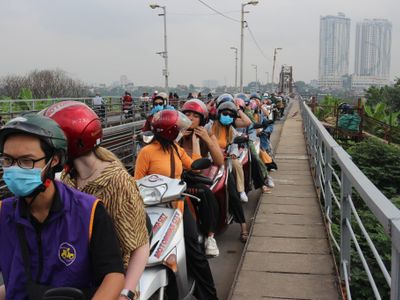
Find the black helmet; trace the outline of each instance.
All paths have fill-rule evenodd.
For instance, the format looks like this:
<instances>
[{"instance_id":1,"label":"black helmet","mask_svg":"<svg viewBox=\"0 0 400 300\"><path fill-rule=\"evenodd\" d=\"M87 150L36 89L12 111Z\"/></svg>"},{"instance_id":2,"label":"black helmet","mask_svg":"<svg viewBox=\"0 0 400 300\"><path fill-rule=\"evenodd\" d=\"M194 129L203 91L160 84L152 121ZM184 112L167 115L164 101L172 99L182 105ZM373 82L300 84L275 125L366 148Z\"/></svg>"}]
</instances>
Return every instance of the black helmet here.
<instances>
[{"instance_id":1,"label":"black helmet","mask_svg":"<svg viewBox=\"0 0 400 300\"><path fill-rule=\"evenodd\" d=\"M67 150L67 140L64 133L57 123L48 117L36 114L27 114L27 115L16 117L5 124L0 130L0 153L2 153L5 140L10 135L19 133L36 136L50 147L61 155L60 164L54 167L55 171L61 171L64 163Z\"/></svg>"},{"instance_id":2,"label":"black helmet","mask_svg":"<svg viewBox=\"0 0 400 300\"><path fill-rule=\"evenodd\" d=\"M217 111L218 116L220 115L222 111L226 111L227 110L231 111L234 115L236 118L237 116L237 109L236 105L232 102L224 102L218 106Z\"/></svg>"}]
</instances>

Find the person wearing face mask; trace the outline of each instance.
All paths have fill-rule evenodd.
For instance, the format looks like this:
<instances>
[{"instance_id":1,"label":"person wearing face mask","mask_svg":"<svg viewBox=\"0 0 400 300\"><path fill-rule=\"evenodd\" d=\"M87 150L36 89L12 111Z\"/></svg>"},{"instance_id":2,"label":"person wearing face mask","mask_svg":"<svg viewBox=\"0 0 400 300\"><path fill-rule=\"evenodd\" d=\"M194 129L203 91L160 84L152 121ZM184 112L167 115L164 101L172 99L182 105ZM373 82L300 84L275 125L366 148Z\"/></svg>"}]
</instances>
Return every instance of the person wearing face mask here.
<instances>
[{"instance_id":1,"label":"person wearing face mask","mask_svg":"<svg viewBox=\"0 0 400 300\"><path fill-rule=\"evenodd\" d=\"M191 121L182 113L175 110L164 110L155 114L152 120L152 130L154 134L154 140L140 151L135 164L134 178L137 180L151 174L157 174L174 178L180 178L182 173L183 169L190 169L193 160L201 158L200 151L199 139L196 135L192 135L193 150L190 157L177 143L182 136L186 129L190 127ZM211 271L207 259L201 246L198 240L198 234L196 222L188 208L186 201L177 201L175 206L183 212L183 217L184 233L188 272L196 280L194 296L199 300L217 299L217 296Z\"/></svg>"},{"instance_id":2,"label":"person wearing face mask","mask_svg":"<svg viewBox=\"0 0 400 300\"><path fill-rule=\"evenodd\" d=\"M121 162L112 152L101 146L103 135L102 127L95 113L85 104L75 101L63 101L54 104L40 112L57 122L68 138L68 160L61 177L65 183L83 192L93 195L102 200L114 223L122 254L126 278L120 298L122 300L128 295L135 299L139 297L136 287L147 262L149 250L148 233L146 227L146 216L142 199L134 181Z\"/></svg>"},{"instance_id":3,"label":"person wearing face mask","mask_svg":"<svg viewBox=\"0 0 400 300\"><path fill-rule=\"evenodd\" d=\"M10 120L0 131L0 164L3 169L3 179L13 196L0 202L0 269L5 283L0 288L0 299L14 300L43 299L43 295L46 290L57 287L73 287L81 290L88 299L117 299L124 282L123 268L121 254L112 221L101 202L95 197L71 188L61 182L54 180L54 174L62 169L66 160L67 146L66 136L56 122L46 117L32 114Z\"/></svg>"},{"instance_id":4,"label":"person wearing face mask","mask_svg":"<svg viewBox=\"0 0 400 300\"><path fill-rule=\"evenodd\" d=\"M245 243L248 238L248 232L244 214L240 201L247 202L248 200L244 187L244 177L243 168L239 161L236 159L239 155L238 145L233 143L234 137L238 136L239 134L234 127L235 122L238 116L237 107L232 101L226 101L219 104L217 110L217 120L213 122L210 122L205 126L208 131L216 136L220 149L228 156L230 156L233 170L233 174L229 174L228 178L228 182L230 209L235 221L240 224L241 229L240 240Z\"/></svg>"},{"instance_id":5,"label":"person wearing face mask","mask_svg":"<svg viewBox=\"0 0 400 300\"><path fill-rule=\"evenodd\" d=\"M215 135L210 135L204 127L208 119L208 110L205 104L200 99L191 99L182 106L182 111L192 122L191 126L186 131L181 140L180 144L190 156L193 151L193 134L199 138L200 146L200 150L202 157L206 157L211 156L214 165L221 166L224 164L224 158L220 149ZM209 187L200 183L189 184L190 192L201 199L201 201L192 201L193 206L197 208L200 230L206 238L204 242L205 252L207 256L215 257L219 255L219 250L214 235L216 231L218 223L219 210L218 203Z\"/></svg>"},{"instance_id":6,"label":"person wearing face mask","mask_svg":"<svg viewBox=\"0 0 400 300\"><path fill-rule=\"evenodd\" d=\"M144 126L142 129L143 133L145 131L151 131L151 124L154 114L165 109L174 110L174 107L170 105L167 105L167 100L168 96L165 92L161 92L154 95L152 102L152 108L149 114L146 119Z\"/></svg>"}]
</instances>

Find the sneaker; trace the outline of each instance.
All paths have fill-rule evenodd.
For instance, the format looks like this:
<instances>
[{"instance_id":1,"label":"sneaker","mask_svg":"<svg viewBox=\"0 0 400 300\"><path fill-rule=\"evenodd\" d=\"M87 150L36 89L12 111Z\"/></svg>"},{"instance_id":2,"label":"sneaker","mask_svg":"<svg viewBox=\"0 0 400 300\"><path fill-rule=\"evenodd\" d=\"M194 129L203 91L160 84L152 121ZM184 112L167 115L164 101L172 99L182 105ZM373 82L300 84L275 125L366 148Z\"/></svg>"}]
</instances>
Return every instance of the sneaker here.
<instances>
[{"instance_id":1,"label":"sneaker","mask_svg":"<svg viewBox=\"0 0 400 300\"><path fill-rule=\"evenodd\" d=\"M272 192L271 188L270 188L265 185L263 185L262 188L262 193L265 194L271 194Z\"/></svg>"},{"instance_id":2,"label":"sneaker","mask_svg":"<svg viewBox=\"0 0 400 300\"><path fill-rule=\"evenodd\" d=\"M210 236L211 237L206 238L205 243L205 252L206 256L209 256L216 257L219 255L219 251L215 238Z\"/></svg>"},{"instance_id":3,"label":"sneaker","mask_svg":"<svg viewBox=\"0 0 400 300\"><path fill-rule=\"evenodd\" d=\"M271 188L274 188L275 186L275 185L271 176L267 176L266 185Z\"/></svg>"},{"instance_id":4,"label":"sneaker","mask_svg":"<svg viewBox=\"0 0 400 300\"><path fill-rule=\"evenodd\" d=\"M240 198L241 202L247 203L248 202L248 198L245 192L243 191L244 192L240 192Z\"/></svg>"}]
</instances>

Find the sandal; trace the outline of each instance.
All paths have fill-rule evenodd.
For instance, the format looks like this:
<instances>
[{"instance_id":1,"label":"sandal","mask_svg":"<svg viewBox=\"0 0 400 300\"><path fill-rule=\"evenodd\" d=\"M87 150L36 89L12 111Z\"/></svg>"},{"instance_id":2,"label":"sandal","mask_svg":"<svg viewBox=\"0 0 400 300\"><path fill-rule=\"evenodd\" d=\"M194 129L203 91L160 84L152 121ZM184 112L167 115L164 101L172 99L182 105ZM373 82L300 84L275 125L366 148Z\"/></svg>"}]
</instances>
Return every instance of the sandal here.
<instances>
[{"instance_id":1,"label":"sandal","mask_svg":"<svg viewBox=\"0 0 400 300\"><path fill-rule=\"evenodd\" d=\"M262 188L262 193L265 194L271 194L272 192L272 190L268 187L265 185L263 185Z\"/></svg>"},{"instance_id":2,"label":"sandal","mask_svg":"<svg viewBox=\"0 0 400 300\"><path fill-rule=\"evenodd\" d=\"M249 233L247 232L242 232L241 231L240 236L239 238L242 243L246 243L249 237Z\"/></svg>"}]
</instances>

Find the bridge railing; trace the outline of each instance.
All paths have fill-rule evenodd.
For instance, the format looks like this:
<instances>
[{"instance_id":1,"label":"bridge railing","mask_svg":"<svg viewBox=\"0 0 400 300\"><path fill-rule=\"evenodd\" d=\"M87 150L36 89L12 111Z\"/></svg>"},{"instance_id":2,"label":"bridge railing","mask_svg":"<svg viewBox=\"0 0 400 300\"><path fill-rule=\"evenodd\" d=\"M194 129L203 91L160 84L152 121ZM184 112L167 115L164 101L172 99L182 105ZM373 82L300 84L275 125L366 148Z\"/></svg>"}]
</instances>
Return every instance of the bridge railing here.
<instances>
[{"instance_id":1,"label":"bridge railing","mask_svg":"<svg viewBox=\"0 0 400 300\"><path fill-rule=\"evenodd\" d=\"M104 108L98 108L92 106L92 97L78 98L62 98L40 99L26 99L4 100L0 100L0 116L6 121L17 116L32 112L37 112L57 102L64 101L77 101L82 102L93 108L94 111L100 116L105 128L111 125L122 124L143 119L144 115L148 114L151 109L151 100L147 101L140 97L133 98L133 104L126 114L123 108L121 97L115 96L103 96L104 104ZM179 109L186 100L184 99L179 99L175 100L171 100L170 104Z\"/></svg>"},{"instance_id":2,"label":"bridge railing","mask_svg":"<svg viewBox=\"0 0 400 300\"><path fill-rule=\"evenodd\" d=\"M340 271L340 276L345 288L348 299L352 299L350 287L351 279L351 261L356 259L360 261L376 299L388 298L388 295L381 295L383 290L390 290L390 300L400 299L400 211L396 207L360 170L353 162L350 156L331 136L314 115L305 102L301 100L301 108L308 151L315 184L323 202L323 207L328 231L333 247L337 254ZM387 258L380 253L385 251L374 244L373 239L366 229L357 207L366 206L372 214L378 226L382 226L384 232L389 241L391 248L391 258ZM386 289L375 282L376 274L370 270L373 263L382 274L387 285ZM384 262L390 261L390 272ZM367 260L366 253L372 253L372 260L370 255ZM361 239L364 248L360 247ZM335 220L340 224L334 224Z\"/></svg>"}]
</instances>

